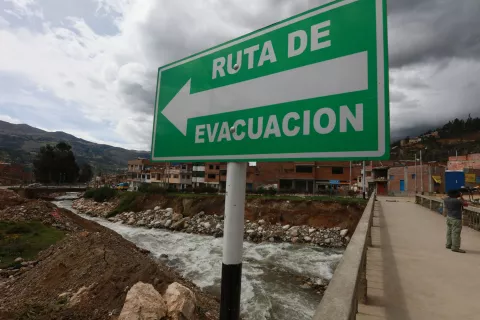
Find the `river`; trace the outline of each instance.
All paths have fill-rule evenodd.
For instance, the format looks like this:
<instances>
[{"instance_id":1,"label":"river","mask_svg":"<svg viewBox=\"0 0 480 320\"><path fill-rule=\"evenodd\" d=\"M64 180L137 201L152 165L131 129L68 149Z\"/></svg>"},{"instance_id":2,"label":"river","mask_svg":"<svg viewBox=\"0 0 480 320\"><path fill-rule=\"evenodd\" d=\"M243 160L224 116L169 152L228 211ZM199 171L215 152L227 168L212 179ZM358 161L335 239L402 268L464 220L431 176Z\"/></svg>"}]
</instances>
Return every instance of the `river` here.
<instances>
[{"instance_id":1,"label":"river","mask_svg":"<svg viewBox=\"0 0 480 320\"><path fill-rule=\"evenodd\" d=\"M271 243L264 243L256 244L244 242L244 257L242 281L242 317L246 320L292 320L310 320L320 300L320 295L310 288L303 286L303 282L298 276L327 279L331 278L335 267L342 256L342 251L322 248L313 246ZM219 296L220 285L222 246L222 239L208 236L172 232L167 230L133 227L117 223L113 223L100 218L94 218L82 215L86 219L92 220L118 233L141 248L149 250L153 255L178 271L186 278L192 281L201 288ZM69 195L52 202L58 206L73 211L71 196Z\"/></svg>"}]
</instances>

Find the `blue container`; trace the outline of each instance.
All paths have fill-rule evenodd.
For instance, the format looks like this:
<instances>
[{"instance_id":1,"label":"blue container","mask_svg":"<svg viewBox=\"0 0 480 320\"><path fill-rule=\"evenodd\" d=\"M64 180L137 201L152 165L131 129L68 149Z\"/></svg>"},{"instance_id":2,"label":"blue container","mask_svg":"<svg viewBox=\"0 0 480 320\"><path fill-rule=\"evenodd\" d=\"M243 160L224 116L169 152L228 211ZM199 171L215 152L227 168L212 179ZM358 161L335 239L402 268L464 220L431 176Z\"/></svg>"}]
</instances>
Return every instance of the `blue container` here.
<instances>
[{"instance_id":1,"label":"blue container","mask_svg":"<svg viewBox=\"0 0 480 320\"><path fill-rule=\"evenodd\" d=\"M445 191L448 192L451 190L457 190L464 186L465 186L465 175L463 171L447 171L449 170L445 171Z\"/></svg>"}]
</instances>

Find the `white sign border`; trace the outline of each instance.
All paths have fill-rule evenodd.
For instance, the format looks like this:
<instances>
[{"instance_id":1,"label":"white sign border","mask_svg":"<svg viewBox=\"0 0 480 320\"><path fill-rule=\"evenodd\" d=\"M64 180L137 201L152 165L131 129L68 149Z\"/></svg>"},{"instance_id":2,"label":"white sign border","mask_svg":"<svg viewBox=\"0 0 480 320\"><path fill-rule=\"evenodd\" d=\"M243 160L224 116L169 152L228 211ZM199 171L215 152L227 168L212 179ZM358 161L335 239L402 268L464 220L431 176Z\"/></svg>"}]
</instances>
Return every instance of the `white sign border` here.
<instances>
[{"instance_id":1,"label":"white sign border","mask_svg":"<svg viewBox=\"0 0 480 320\"><path fill-rule=\"evenodd\" d=\"M387 68L385 64L384 39L383 0L376 0L376 27L377 49L378 117L378 151L319 152L282 153L264 154L232 155L187 156L163 157L154 157L154 153L158 113L158 100L160 92L161 73L169 69L238 44L292 24L325 12L359 1L360 0L345 0L307 13L304 15L291 19L234 41L225 44L195 55L167 66L158 72L157 87L157 94L155 106L155 112L152 141L152 161L182 161L231 160L242 161L255 160L298 159L329 158L329 159L340 158L360 158L381 157L386 153L385 146L386 141L385 114L386 110L385 101L385 72Z\"/></svg>"}]
</instances>

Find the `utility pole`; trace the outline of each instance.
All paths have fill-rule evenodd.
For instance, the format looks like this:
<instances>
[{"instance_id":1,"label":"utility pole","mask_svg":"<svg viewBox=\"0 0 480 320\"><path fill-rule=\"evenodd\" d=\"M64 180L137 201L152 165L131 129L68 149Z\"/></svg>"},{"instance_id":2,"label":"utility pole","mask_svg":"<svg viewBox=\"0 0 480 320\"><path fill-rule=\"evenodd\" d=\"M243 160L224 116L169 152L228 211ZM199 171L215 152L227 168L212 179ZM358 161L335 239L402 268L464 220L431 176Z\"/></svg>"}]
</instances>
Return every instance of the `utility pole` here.
<instances>
[{"instance_id":1,"label":"utility pole","mask_svg":"<svg viewBox=\"0 0 480 320\"><path fill-rule=\"evenodd\" d=\"M423 169L422 154L422 150L420 150L420 168L421 180L420 178L421 182L420 181L421 185L421 192L422 196L424 194L423 177Z\"/></svg>"},{"instance_id":2,"label":"utility pole","mask_svg":"<svg viewBox=\"0 0 480 320\"><path fill-rule=\"evenodd\" d=\"M363 161L363 170L362 183L363 199L366 199L366 178L365 165L365 161Z\"/></svg>"},{"instance_id":3,"label":"utility pole","mask_svg":"<svg viewBox=\"0 0 480 320\"><path fill-rule=\"evenodd\" d=\"M352 189L352 161L350 161L350 178L349 182L350 190Z\"/></svg>"},{"instance_id":4,"label":"utility pole","mask_svg":"<svg viewBox=\"0 0 480 320\"><path fill-rule=\"evenodd\" d=\"M417 155L415 152L415 194L417 194Z\"/></svg>"}]
</instances>

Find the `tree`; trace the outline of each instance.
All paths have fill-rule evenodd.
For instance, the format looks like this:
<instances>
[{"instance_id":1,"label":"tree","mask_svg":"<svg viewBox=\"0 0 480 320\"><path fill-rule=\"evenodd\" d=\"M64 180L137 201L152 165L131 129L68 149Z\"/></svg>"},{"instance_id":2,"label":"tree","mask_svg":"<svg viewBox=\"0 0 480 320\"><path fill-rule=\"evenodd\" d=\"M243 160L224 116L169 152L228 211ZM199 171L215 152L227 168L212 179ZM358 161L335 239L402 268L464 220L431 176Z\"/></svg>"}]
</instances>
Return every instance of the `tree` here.
<instances>
[{"instance_id":1,"label":"tree","mask_svg":"<svg viewBox=\"0 0 480 320\"><path fill-rule=\"evenodd\" d=\"M78 179L79 168L75 160L75 157L70 145L64 142L60 142L56 146L48 145L41 147L33 162L36 181L44 183L65 183L63 182L72 183Z\"/></svg>"},{"instance_id":2,"label":"tree","mask_svg":"<svg viewBox=\"0 0 480 320\"><path fill-rule=\"evenodd\" d=\"M78 181L84 183L88 182L92 179L93 175L93 170L90 164L86 163L81 166Z\"/></svg>"}]
</instances>

